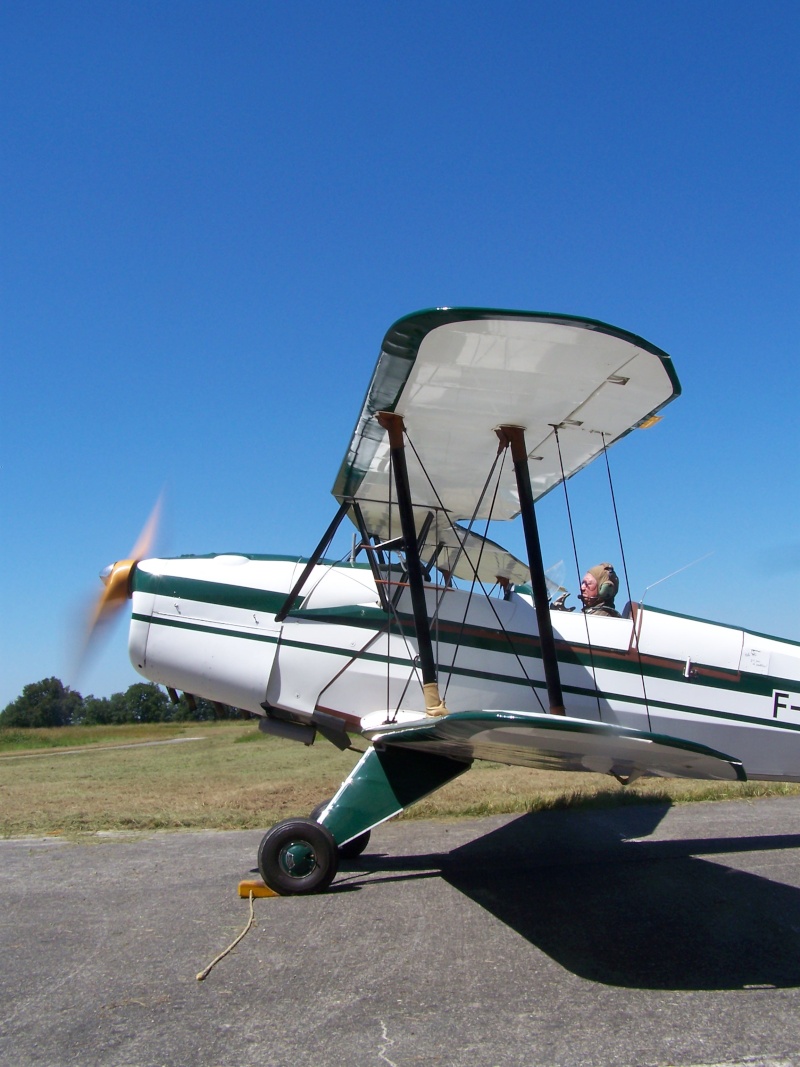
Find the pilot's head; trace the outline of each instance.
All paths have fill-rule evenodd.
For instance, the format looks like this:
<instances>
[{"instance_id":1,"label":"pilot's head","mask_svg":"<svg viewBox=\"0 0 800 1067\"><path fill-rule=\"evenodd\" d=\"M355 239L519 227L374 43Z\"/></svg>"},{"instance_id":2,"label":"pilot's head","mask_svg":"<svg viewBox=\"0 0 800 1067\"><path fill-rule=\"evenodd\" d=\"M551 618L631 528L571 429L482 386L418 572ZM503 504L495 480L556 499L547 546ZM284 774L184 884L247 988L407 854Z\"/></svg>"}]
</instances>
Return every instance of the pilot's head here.
<instances>
[{"instance_id":1,"label":"pilot's head","mask_svg":"<svg viewBox=\"0 0 800 1067\"><path fill-rule=\"evenodd\" d=\"M581 582L581 591L580 598L586 607L595 607L600 604L613 608L615 597L619 587L619 580L611 563L603 563L590 569L584 576Z\"/></svg>"}]
</instances>

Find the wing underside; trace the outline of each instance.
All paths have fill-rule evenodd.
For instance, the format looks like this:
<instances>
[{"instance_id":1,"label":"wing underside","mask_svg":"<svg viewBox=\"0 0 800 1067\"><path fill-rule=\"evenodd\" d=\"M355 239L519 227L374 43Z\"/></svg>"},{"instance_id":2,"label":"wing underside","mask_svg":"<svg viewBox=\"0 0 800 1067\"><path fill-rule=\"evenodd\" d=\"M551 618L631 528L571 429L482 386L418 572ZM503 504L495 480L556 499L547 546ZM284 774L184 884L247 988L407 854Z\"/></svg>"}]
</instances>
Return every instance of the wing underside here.
<instances>
[{"instance_id":1,"label":"wing underside","mask_svg":"<svg viewBox=\"0 0 800 1067\"><path fill-rule=\"evenodd\" d=\"M365 733L375 745L399 746L462 760L480 759L544 770L583 771L612 774L624 780L650 776L732 781L746 781L744 768L739 760L704 746L672 737L635 730L617 725L543 714L493 710L454 713L442 718L395 728L385 726Z\"/></svg>"},{"instance_id":2,"label":"wing underside","mask_svg":"<svg viewBox=\"0 0 800 1067\"><path fill-rule=\"evenodd\" d=\"M512 463L498 459L497 427L516 426L524 428L535 500L591 462L608 446L651 417L681 390L668 355L635 335L592 320L536 313L475 309L438 309L411 315L395 324L385 337L373 379L333 491L339 501L356 501L370 536L387 539L400 530L389 475L389 444L375 417L382 410L402 415L406 432L410 490L418 531L431 514L441 536L459 520L513 519L520 511Z\"/></svg>"}]
</instances>

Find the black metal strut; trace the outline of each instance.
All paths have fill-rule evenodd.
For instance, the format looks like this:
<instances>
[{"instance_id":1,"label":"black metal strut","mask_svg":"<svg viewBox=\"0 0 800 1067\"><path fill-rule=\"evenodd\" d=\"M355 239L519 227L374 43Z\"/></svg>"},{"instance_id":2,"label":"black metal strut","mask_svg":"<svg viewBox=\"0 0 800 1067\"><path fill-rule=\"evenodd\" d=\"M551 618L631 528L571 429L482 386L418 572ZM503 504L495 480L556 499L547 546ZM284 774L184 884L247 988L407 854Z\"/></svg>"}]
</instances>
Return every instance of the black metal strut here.
<instances>
[{"instance_id":1,"label":"black metal strut","mask_svg":"<svg viewBox=\"0 0 800 1067\"><path fill-rule=\"evenodd\" d=\"M547 589L529 471L524 429L516 426L502 426L496 431L502 448L510 446L519 495L533 594L534 605L538 623L541 652L551 714L565 715L565 711L548 598Z\"/></svg>"},{"instance_id":2,"label":"black metal strut","mask_svg":"<svg viewBox=\"0 0 800 1067\"><path fill-rule=\"evenodd\" d=\"M300 576L292 588L282 606L275 616L276 623L284 621L289 612L293 608L296 599L303 587L308 577L328 547L351 505L349 500L345 499L341 504L334 518L325 532L317 547L305 566Z\"/></svg>"},{"instance_id":3,"label":"black metal strut","mask_svg":"<svg viewBox=\"0 0 800 1067\"><path fill-rule=\"evenodd\" d=\"M410 490L405 452L403 416L388 412L379 412L376 417L379 424L388 433L392 465L397 496L397 502L403 538L415 629L417 640L421 674L427 710L442 714L446 711L438 694L437 674L424 588L424 580Z\"/></svg>"}]
</instances>

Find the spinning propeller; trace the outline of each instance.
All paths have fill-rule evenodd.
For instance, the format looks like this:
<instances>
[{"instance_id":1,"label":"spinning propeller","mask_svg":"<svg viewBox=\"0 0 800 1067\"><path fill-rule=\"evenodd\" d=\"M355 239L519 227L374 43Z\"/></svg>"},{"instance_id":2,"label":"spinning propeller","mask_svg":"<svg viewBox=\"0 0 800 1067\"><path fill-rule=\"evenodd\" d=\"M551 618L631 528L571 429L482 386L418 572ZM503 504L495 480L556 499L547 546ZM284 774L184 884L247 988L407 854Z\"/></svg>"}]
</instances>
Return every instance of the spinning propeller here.
<instances>
[{"instance_id":1,"label":"spinning propeller","mask_svg":"<svg viewBox=\"0 0 800 1067\"><path fill-rule=\"evenodd\" d=\"M162 504L162 497L160 496L128 557L109 565L101 571L100 577L105 587L92 608L84 641L84 654L98 635L99 628L113 618L131 596L131 578L137 563L150 555L158 530Z\"/></svg>"}]
</instances>

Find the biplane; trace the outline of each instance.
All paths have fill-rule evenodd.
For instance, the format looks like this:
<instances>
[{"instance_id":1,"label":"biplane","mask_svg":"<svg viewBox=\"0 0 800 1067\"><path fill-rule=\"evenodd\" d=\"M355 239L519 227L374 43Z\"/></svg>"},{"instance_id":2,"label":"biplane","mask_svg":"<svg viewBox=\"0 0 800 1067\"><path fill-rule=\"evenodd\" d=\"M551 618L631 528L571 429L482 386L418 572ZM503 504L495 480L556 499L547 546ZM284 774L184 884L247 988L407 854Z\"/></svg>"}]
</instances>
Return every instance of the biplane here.
<instances>
[{"instance_id":1,"label":"biplane","mask_svg":"<svg viewBox=\"0 0 800 1067\"><path fill-rule=\"evenodd\" d=\"M363 755L336 793L306 818L284 820L265 833L257 859L264 881L281 895L323 891L335 877L340 856L356 856L366 847L371 829L468 770L475 759L527 767L604 773L625 784L645 775L720 780L800 780L800 645L631 602L615 617L557 610L542 563L536 503L632 431L650 424L681 389L669 355L640 337L601 322L571 316L501 310L444 308L400 318L387 332L353 435L332 489L339 509L310 557L231 554L148 559L145 545L107 570L100 615L132 598L129 652L135 669L176 696L180 692L250 711L264 732L311 745L317 736ZM521 517L527 560L521 560L487 537L488 525ZM340 561L325 556L340 524L354 524L353 550Z\"/></svg>"}]
</instances>

